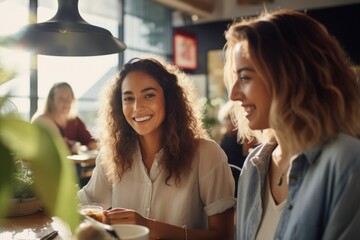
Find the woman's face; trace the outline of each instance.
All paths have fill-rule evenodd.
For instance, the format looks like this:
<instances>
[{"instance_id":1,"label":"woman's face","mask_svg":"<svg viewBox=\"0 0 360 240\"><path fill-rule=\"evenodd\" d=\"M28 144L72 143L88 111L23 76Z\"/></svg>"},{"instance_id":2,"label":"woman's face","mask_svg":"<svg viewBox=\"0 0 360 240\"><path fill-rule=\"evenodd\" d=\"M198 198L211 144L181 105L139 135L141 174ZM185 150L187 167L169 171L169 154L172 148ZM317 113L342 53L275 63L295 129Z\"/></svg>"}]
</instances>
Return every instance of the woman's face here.
<instances>
[{"instance_id":1,"label":"woman's face","mask_svg":"<svg viewBox=\"0 0 360 240\"><path fill-rule=\"evenodd\" d=\"M233 58L235 65L236 77L235 82L231 88L230 95L231 100L240 102L244 110L245 115L249 122L249 127L254 130L260 130L269 128L269 115L272 98L264 83L252 65L247 48L246 42L241 42L234 45Z\"/></svg>"},{"instance_id":2,"label":"woman's face","mask_svg":"<svg viewBox=\"0 0 360 240\"><path fill-rule=\"evenodd\" d=\"M68 87L61 87L54 90L54 107L55 113L59 114L63 114L65 115L69 114L74 99L71 91Z\"/></svg>"},{"instance_id":3,"label":"woman's face","mask_svg":"<svg viewBox=\"0 0 360 240\"><path fill-rule=\"evenodd\" d=\"M163 90L157 81L151 76L141 71L135 71L127 74L122 84L122 103L123 113L127 121L134 130L141 136L146 136L155 134L160 136L162 132L161 126L165 118L165 100Z\"/></svg>"}]
</instances>

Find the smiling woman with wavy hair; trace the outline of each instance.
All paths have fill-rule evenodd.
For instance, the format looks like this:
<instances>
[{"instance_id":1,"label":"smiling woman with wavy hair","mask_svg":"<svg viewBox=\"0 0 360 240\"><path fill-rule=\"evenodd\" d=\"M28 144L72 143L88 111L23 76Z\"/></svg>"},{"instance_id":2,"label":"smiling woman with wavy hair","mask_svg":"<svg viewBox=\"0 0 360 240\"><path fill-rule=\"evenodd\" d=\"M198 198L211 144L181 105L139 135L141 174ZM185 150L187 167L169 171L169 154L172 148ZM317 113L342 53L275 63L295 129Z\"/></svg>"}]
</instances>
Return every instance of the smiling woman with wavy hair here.
<instances>
[{"instance_id":1,"label":"smiling woman with wavy hair","mask_svg":"<svg viewBox=\"0 0 360 240\"><path fill-rule=\"evenodd\" d=\"M234 180L225 154L218 144L210 140L202 124L202 107L196 97L193 82L175 66L153 58L135 58L128 62L114 81L110 83L104 95L105 99L100 113L101 125L103 129L100 135L101 153L97 160L93 175L89 182L79 193L80 201L85 204L97 203L106 208L113 207L105 212L106 223L133 223L147 226L150 230L150 239L233 239L234 225Z\"/></svg>"},{"instance_id":2,"label":"smiling woman with wavy hair","mask_svg":"<svg viewBox=\"0 0 360 240\"><path fill-rule=\"evenodd\" d=\"M105 105L101 110L102 126L104 126L108 135L102 134L104 150L104 154L108 154L107 159L112 159L116 162L117 176L121 177L124 172L130 170L133 160L132 156L135 152L137 147L138 135L127 121L123 113L122 94L122 83L127 75L134 71L142 71L154 77L158 82L164 91L166 116L162 126L162 131L167 134L162 134L163 156L162 162L168 171L167 182L174 175L177 181L181 181L181 174L190 170L191 161L195 153L198 146L198 142L201 137L208 137L207 133L203 127L202 120L201 102L197 98L193 83L186 75L173 65L167 64L162 65L159 59L142 60L138 58L134 58L126 65L114 82L110 85L105 94Z\"/></svg>"},{"instance_id":3,"label":"smiling woman with wavy hair","mask_svg":"<svg viewBox=\"0 0 360 240\"><path fill-rule=\"evenodd\" d=\"M280 10L272 12L265 12L259 16L235 22L231 25L226 33L226 84L231 100L236 101L235 119L241 138L256 137L271 133L270 138L262 138L263 144L252 151L245 162L238 184L237 225L237 239L356 239L360 238L360 209L358 205L360 198L359 186L360 182L360 142L358 138L360 134L360 87L348 57L335 38L331 36L322 24L303 13L289 10Z\"/></svg>"}]
</instances>

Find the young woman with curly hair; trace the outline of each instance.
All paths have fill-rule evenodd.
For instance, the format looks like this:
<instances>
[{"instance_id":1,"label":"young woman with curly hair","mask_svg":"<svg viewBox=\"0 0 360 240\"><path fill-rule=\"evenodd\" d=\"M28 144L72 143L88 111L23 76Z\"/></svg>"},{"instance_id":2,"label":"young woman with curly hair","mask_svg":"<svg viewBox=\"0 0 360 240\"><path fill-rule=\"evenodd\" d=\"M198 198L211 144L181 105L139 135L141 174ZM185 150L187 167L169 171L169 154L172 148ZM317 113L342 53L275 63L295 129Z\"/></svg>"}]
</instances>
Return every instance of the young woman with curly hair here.
<instances>
[{"instance_id":1,"label":"young woman with curly hair","mask_svg":"<svg viewBox=\"0 0 360 240\"><path fill-rule=\"evenodd\" d=\"M360 142L358 138L360 131L360 91L359 84L348 58L338 42L327 31L323 25L301 12L286 10L279 10L271 13L264 13L260 16L233 23L226 33L226 81L231 99L237 103L236 118L240 136L244 138L267 134L268 139L261 139L264 143L252 151L244 163L238 186L236 224L237 239L360 239L360 203Z\"/></svg>"},{"instance_id":2,"label":"young woman with curly hair","mask_svg":"<svg viewBox=\"0 0 360 240\"><path fill-rule=\"evenodd\" d=\"M186 75L173 66L152 58L134 58L126 64L115 81L110 84L105 94L104 105L100 113L104 129L100 136L101 153L97 160L96 167L88 184L79 193L80 201L84 204L99 204L105 208L113 208L105 213L107 224L130 223L143 225L150 228L150 239L233 239L234 227L234 182L225 154L215 142L209 139L202 125L199 101L195 98L193 85Z\"/></svg>"}]
</instances>

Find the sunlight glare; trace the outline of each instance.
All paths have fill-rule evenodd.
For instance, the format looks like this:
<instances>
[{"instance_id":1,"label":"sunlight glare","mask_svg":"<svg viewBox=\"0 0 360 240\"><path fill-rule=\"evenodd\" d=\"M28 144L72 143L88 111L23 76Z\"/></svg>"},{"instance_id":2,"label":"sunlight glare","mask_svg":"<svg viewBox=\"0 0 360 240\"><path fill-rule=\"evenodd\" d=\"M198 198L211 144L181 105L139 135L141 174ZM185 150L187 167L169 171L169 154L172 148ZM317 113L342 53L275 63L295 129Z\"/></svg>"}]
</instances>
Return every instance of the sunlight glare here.
<instances>
[{"instance_id":1,"label":"sunlight glare","mask_svg":"<svg viewBox=\"0 0 360 240\"><path fill-rule=\"evenodd\" d=\"M56 82L68 82L72 85L73 89L77 96L75 97L80 97L102 78L112 66L116 65L117 61L117 55L110 55L86 57L59 57L39 55L38 62L39 66L38 70L39 84L39 97L45 97L52 85Z\"/></svg>"},{"instance_id":2,"label":"sunlight glare","mask_svg":"<svg viewBox=\"0 0 360 240\"><path fill-rule=\"evenodd\" d=\"M27 10L25 6L22 6L14 1L5 1L0 3L0 36L3 35L7 35L12 34L16 32L21 28L25 26L28 22L28 8Z\"/></svg>"}]
</instances>

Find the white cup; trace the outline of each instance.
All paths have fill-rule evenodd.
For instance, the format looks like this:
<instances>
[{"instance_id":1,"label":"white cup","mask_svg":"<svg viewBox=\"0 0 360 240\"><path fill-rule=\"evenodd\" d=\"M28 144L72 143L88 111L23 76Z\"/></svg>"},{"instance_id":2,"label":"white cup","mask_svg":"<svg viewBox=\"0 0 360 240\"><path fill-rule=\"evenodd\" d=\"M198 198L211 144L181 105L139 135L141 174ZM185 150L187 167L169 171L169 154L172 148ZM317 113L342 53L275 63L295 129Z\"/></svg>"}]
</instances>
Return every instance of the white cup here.
<instances>
[{"instance_id":1,"label":"white cup","mask_svg":"<svg viewBox=\"0 0 360 240\"><path fill-rule=\"evenodd\" d=\"M139 225L131 224L114 224L112 226L120 238L122 240L148 240L149 238L149 230L147 227Z\"/></svg>"}]
</instances>

